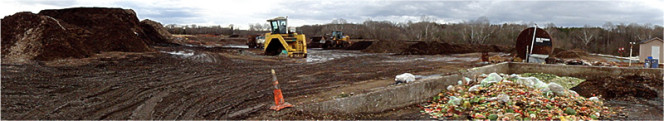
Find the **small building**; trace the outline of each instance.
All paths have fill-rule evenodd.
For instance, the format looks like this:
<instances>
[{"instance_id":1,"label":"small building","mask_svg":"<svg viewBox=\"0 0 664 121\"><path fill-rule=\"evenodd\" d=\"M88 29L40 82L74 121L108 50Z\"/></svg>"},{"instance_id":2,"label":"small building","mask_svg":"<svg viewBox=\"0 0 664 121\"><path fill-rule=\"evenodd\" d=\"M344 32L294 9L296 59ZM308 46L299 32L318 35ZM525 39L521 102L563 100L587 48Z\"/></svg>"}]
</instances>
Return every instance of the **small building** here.
<instances>
[{"instance_id":1,"label":"small building","mask_svg":"<svg viewBox=\"0 0 664 121\"><path fill-rule=\"evenodd\" d=\"M643 63L648 56L652 56L654 60L655 59L658 59L660 64L663 63L662 58L663 56L664 58L664 50L662 47L664 46L663 42L664 44L663 40L657 37L641 41L639 47L640 47L639 52L639 61Z\"/></svg>"}]
</instances>

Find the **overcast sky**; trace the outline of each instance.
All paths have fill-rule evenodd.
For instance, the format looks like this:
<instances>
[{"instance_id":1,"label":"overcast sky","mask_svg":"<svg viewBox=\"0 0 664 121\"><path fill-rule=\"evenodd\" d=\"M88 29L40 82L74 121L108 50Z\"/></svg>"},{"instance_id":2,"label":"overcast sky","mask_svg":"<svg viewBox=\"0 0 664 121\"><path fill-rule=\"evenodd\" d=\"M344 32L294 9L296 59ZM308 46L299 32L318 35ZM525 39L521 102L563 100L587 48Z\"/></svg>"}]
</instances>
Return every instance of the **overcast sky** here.
<instances>
[{"instance_id":1,"label":"overcast sky","mask_svg":"<svg viewBox=\"0 0 664 121\"><path fill-rule=\"evenodd\" d=\"M24 0L3 0L0 9L0 15L7 16L22 11L30 11L36 13L44 9L55 9L73 7L118 7L135 10L138 15L139 19L151 19L166 24L227 25L231 24L246 29L250 23L266 23L265 20L279 16L289 16L289 25L294 26L330 23L332 20L342 18L349 22L360 23L366 20L384 20L396 22L419 21L422 16L427 16L439 23L456 23L476 19L482 16L486 16L492 24L513 23L519 24L532 22L542 25L549 23L553 23L558 26L564 26L568 27L588 25L593 26L601 26L608 21L615 24L628 23L664 25L664 1L656 0L622 1L613 0L609 1L550 1L516 0L448 1L431 0L425 1L413 1L391 0L384 1L362 0L310 0L306 1L290 0L213 0L174 0L170 1L162 0L44 0L40 1Z\"/></svg>"}]
</instances>

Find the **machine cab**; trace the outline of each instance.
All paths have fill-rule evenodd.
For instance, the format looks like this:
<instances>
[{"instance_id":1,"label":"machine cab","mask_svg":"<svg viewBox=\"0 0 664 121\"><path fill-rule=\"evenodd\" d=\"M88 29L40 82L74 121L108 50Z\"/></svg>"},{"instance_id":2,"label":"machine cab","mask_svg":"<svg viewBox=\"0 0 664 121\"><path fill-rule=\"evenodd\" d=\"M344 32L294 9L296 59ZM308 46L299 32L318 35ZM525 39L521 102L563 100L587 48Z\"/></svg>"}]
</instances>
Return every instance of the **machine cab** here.
<instances>
[{"instance_id":1,"label":"machine cab","mask_svg":"<svg viewBox=\"0 0 664 121\"><path fill-rule=\"evenodd\" d=\"M283 17L278 17L273 19L267 20L270 23L271 27L271 33L274 34L288 34L287 27L287 18Z\"/></svg>"},{"instance_id":2,"label":"machine cab","mask_svg":"<svg viewBox=\"0 0 664 121\"><path fill-rule=\"evenodd\" d=\"M343 37L343 33L340 31L333 31L332 34L332 38L342 39Z\"/></svg>"}]
</instances>

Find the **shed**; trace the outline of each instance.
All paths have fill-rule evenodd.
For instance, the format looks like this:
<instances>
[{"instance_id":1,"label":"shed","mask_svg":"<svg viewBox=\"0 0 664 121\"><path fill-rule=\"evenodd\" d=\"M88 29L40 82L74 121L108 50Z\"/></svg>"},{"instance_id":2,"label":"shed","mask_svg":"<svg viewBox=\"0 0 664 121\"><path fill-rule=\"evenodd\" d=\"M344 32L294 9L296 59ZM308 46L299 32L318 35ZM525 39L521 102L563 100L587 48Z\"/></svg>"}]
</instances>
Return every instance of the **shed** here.
<instances>
[{"instance_id":1,"label":"shed","mask_svg":"<svg viewBox=\"0 0 664 121\"><path fill-rule=\"evenodd\" d=\"M641 41L639 47L640 47L639 52L639 61L643 63L648 56L652 56L654 60L655 59L658 59L660 64L664 62L661 60L664 55L664 48L661 48L664 46L663 41L663 40L657 37Z\"/></svg>"}]
</instances>

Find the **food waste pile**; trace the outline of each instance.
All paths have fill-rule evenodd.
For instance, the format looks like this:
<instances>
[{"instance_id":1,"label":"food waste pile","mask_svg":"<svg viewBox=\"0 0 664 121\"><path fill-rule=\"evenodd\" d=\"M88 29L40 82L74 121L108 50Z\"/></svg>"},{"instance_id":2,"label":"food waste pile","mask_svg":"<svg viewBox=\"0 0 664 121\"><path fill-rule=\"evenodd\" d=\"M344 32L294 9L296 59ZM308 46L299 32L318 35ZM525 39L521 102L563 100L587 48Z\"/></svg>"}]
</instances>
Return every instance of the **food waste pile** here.
<instances>
[{"instance_id":1,"label":"food waste pile","mask_svg":"<svg viewBox=\"0 0 664 121\"><path fill-rule=\"evenodd\" d=\"M577 85L584 80L568 77L546 76L551 78L548 80L560 80L558 78L562 78L566 80L576 80L572 81L546 82L534 77L521 77L521 75L514 74L510 75L492 73L488 75L483 74L475 79L465 78L456 85L449 85L447 89L436 96L423 107L422 113L430 115L431 118L442 119L481 119L504 120L587 120L608 119L615 115L614 110L604 105L603 101L598 98L602 96L586 98L578 95L575 91L569 90L570 86ZM523 74L526 75L537 75L542 78L542 74ZM557 83L564 83L565 87Z\"/></svg>"}]
</instances>

